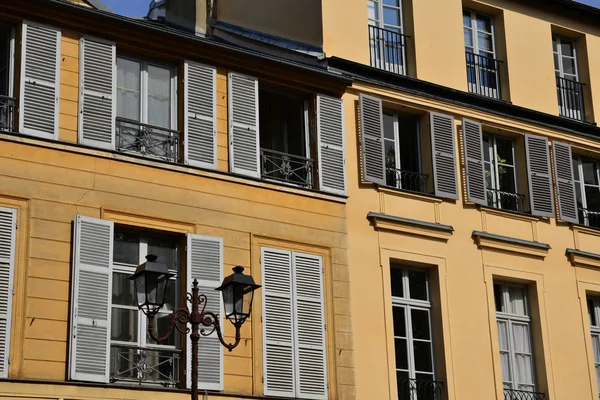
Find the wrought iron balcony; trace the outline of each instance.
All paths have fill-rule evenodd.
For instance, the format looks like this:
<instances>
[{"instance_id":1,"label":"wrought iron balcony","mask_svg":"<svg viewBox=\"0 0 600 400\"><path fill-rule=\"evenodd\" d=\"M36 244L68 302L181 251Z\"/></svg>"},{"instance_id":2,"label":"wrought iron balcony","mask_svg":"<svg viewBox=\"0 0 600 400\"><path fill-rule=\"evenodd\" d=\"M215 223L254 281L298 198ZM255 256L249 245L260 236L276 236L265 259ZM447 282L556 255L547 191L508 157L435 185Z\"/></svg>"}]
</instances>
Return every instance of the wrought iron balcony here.
<instances>
[{"instance_id":1,"label":"wrought iron balcony","mask_svg":"<svg viewBox=\"0 0 600 400\"><path fill-rule=\"evenodd\" d=\"M426 193L428 176L427 174L420 173L388 167L386 169L386 182L388 186L394 187L415 192Z\"/></svg>"},{"instance_id":2,"label":"wrought iron balcony","mask_svg":"<svg viewBox=\"0 0 600 400\"><path fill-rule=\"evenodd\" d=\"M545 400L546 398L545 393L528 391L516 390L512 389L508 389L504 388L504 400Z\"/></svg>"},{"instance_id":3,"label":"wrought iron balcony","mask_svg":"<svg viewBox=\"0 0 600 400\"><path fill-rule=\"evenodd\" d=\"M426 380L404 378L397 380L399 400L440 400L442 399L444 383L440 381Z\"/></svg>"},{"instance_id":4,"label":"wrought iron balcony","mask_svg":"<svg viewBox=\"0 0 600 400\"><path fill-rule=\"evenodd\" d=\"M584 95L585 85L579 82L557 76L556 78L558 101L560 116L577 120L585 121L585 114Z\"/></svg>"},{"instance_id":5,"label":"wrought iron balcony","mask_svg":"<svg viewBox=\"0 0 600 400\"><path fill-rule=\"evenodd\" d=\"M501 95L500 68L502 61L492 58L472 53L467 51L466 56L467 75L469 92L497 99L502 99Z\"/></svg>"},{"instance_id":6,"label":"wrought iron balcony","mask_svg":"<svg viewBox=\"0 0 600 400\"><path fill-rule=\"evenodd\" d=\"M110 378L111 382L124 382L149 385L159 385L167 387L176 387L179 382L179 370L180 350L164 350L116 345L111 345L111 373Z\"/></svg>"},{"instance_id":7,"label":"wrought iron balcony","mask_svg":"<svg viewBox=\"0 0 600 400\"><path fill-rule=\"evenodd\" d=\"M371 66L388 71L403 75L407 74L406 65L406 41L408 37L394 30L386 29L371 25L369 25L369 32L370 54Z\"/></svg>"},{"instance_id":8,"label":"wrought iron balcony","mask_svg":"<svg viewBox=\"0 0 600 400\"><path fill-rule=\"evenodd\" d=\"M15 98L4 96L0 96L0 130L5 131L14 131L15 102Z\"/></svg>"},{"instance_id":9,"label":"wrought iron balcony","mask_svg":"<svg viewBox=\"0 0 600 400\"><path fill-rule=\"evenodd\" d=\"M116 150L124 152L131 152L172 162L179 162L179 132L174 130L146 124L131 120L120 118L116 118Z\"/></svg>"},{"instance_id":10,"label":"wrought iron balcony","mask_svg":"<svg viewBox=\"0 0 600 400\"><path fill-rule=\"evenodd\" d=\"M263 179L274 180L297 185L308 188L313 188L313 160L303 157L264 148L260 148L261 160L261 175Z\"/></svg>"},{"instance_id":11,"label":"wrought iron balcony","mask_svg":"<svg viewBox=\"0 0 600 400\"><path fill-rule=\"evenodd\" d=\"M524 212L524 201L525 197L523 194L507 192L499 190L493 189L486 189L487 193L487 201L489 206L495 208L502 209L519 212Z\"/></svg>"},{"instance_id":12,"label":"wrought iron balcony","mask_svg":"<svg viewBox=\"0 0 600 400\"><path fill-rule=\"evenodd\" d=\"M596 211L584 208L579 208L580 223L584 224L584 225L596 228L600 228L600 211Z\"/></svg>"}]
</instances>

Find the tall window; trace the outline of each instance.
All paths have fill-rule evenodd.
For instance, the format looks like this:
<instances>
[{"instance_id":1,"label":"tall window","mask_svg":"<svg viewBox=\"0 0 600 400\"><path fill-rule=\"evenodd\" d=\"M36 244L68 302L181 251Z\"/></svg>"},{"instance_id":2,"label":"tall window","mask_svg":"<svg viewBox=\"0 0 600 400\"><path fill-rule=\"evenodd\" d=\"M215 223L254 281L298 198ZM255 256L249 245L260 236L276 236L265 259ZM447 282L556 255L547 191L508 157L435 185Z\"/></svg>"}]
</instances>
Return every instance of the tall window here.
<instances>
[{"instance_id":1,"label":"tall window","mask_svg":"<svg viewBox=\"0 0 600 400\"><path fill-rule=\"evenodd\" d=\"M553 34L553 49L555 70L557 85L557 89L559 112L561 116L582 120L584 118L583 89L578 72L578 66L577 53L574 41L570 39Z\"/></svg>"},{"instance_id":2,"label":"tall window","mask_svg":"<svg viewBox=\"0 0 600 400\"><path fill-rule=\"evenodd\" d=\"M495 135L483 134L484 162L486 178L488 206L492 207L523 212L523 196L517 193L517 175L515 159L515 149L514 142L510 139Z\"/></svg>"},{"instance_id":3,"label":"tall window","mask_svg":"<svg viewBox=\"0 0 600 400\"><path fill-rule=\"evenodd\" d=\"M586 225L600 228L600 174L598 162L594 160L584 158L580 156L574 156L573 163L574 181L580 222Z\"/></svg>"},{"instance_id":4,"label":"tall window","mask_svg":"<svg viewBox=\"0 0 600 400\"><path fill-rule=\"evenodd\" d=\"M597 386L600 392L600 298L594 297L588 297L587 302L588 310L590 321L590 325L592 342L592 346L594 357L594 364L596 372Z\"/></svg>"},{"instance_id":5,"label":"tall window","mask_svg":"<svg viewBox=\"0 0 600 400\"><path fill-rule=\"evenodd\" d=\"M175 386L179 379L180 341L178 335L173 335L165 342L158 344L151 339L147 332L147 317L138 309L136 291L133 281L128 279L134 272L137 266L145 261L145 256L151 254L158 255L158 261L166 264L175 275L167 293L165 305L156 316L156 324L159 332L167 332L171 314L177 305L180 270L179 241L177 237L156 235L116 229L114 234L112 299L111 322L111 379L115 381L129 381L141 383L152 383ZM140 368L141 363L146 363L147 369Z\"/></svg>"},{"instance_id":6,"label":"tall window","mask_svg":"<svg viewBox=\"0 0 600 400\"><path fill-rule=\"evenodd\" d=\"M400 400L406 400L439 399L441 395L440 387L435 380L431 323L431 302L429 290L429 274L424 270L408 268L404 266L392 264L391 269L392 301L394 340L398 394Z\"/></svg>"},{"instance_id":7,"label":"tall window","mask_svg":"<svg viewBox=\"0 0 600 400\"><path fill-rule=\"evenodd\" d=\"M403 8L403 0L367 0L368 10L369 29L371 52L371 65L383 69L405 75L406 73L406 45L404 33Z\"/></svg>"},{"instance_id":8,"label":"tall window","mask_svg":"<svg viewBox=\"0 0 600 400\"><path fill-rule=\"evenodd\" d=\"M402 189L420 192L425 192L427 185L427 175L423 174L420 155L421 154L420 125L418 117L413 115L398 113L387 110L383 113L384 129L385 154L386 168L386 177L387 185Z\"/></svg>"},{"instance_id":9,"label":"tall window","mask_svg":"<svg viewBox=\"0 0 600 400\"><path fill-rule=\"evenodd\" d=\"M512 399L518 399L518 391L535 392L535 381L533 351L531 336L531 320L526 287L510 283L498 282L494 284L494 291L502 374L505 398Z\"/></svg>"},{"instance_id":10,"label":"tall window","mask_svg":"<svg viewBox=\"0 0 600 400\"><path fill-rule=\"evenodd\" d=\"M470 10L463 10L463 23L469 91L475 93L495 98L500 98L499 71L499 62L497 59L494 36L494 27L492 18Z\"/></svg>"},{"instance_id":11,"label":"tall window","mask_svg":"<svg viewBox=\"0 0 600 400\"><path fill-rule=\"evenodd\" d=\"M13 130L14 126L14 101L11 90L13 75L13 32L12 28L0 24L0 130Z\"/></svg>"}]
</instances>

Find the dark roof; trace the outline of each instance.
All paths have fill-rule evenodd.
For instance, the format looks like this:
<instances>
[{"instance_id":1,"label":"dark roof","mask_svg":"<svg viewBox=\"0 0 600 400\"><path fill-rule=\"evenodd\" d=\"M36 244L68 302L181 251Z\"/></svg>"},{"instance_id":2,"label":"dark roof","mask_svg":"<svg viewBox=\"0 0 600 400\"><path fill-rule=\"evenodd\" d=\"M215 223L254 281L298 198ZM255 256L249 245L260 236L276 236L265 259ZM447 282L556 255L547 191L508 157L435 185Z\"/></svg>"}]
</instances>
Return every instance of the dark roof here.
<instances>
[{"instance_id":1,"label":"dark roof","mask_svg":"<svg viewBox=\"0 0 600 400\"><path fill-rule=\"evenodd\" d=\"M91 5L97 9L107 12L113 12L109 7L104 4L102 0L87 0Z\"/></svg>"}]
</instances>

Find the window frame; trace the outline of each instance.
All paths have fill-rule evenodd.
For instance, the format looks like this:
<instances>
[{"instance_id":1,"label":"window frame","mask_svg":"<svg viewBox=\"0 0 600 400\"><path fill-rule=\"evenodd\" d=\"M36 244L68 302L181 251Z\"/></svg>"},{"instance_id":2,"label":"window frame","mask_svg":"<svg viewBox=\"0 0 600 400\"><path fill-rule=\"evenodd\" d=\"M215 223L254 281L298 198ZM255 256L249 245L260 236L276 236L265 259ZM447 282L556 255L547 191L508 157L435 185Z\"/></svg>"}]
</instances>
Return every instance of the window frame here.
<instances>
[{"instance_id":1,"label":"window frame","mask_svg":"<svg viewBox=\"0 0 600 400\"><path fill-rule=\"evenodd\" d=\"M464 18L463 21L463 29L469 29L471 36L472 46L468 46L465 42L465 48L470 47L472 48L474 54L481 55L480 50L478 33L482 33L491 36L492 52L492 58L497 60L496 34L494 17L488 14L482 13L481 12L465 8L463 11L463 18L467 13L469 14L470 26L468 27L464 25ZM482 31L477 28L478 15L490 19L491 32ZM490 52L483 50L484 53L488 54ZM487 55L482 55L485 57L490 57Z\"/></svg>"},{"instance_id":2,"label":"window frame","mask_svg":"<svg viewBox=\"0 0 600 400\"><path fill-rule=\"evenodd\" d=\"M5 95L8 97L14 98L15 70L15 46L16 30L14 25L4 23L0 23L0 28L6 29L8 33L8 43L7 66L8 70L7 79L7 89L8 93Z\"/></svg>"},{"instance_id":3,"label":"window frame","mask_svg":"<svg viewBox=\"0 0 600 400\"><path fill-rule=\"evenodd\" d=\"M579 189L582 209L587 211L583 212L583 220L579 222L586 226L590 226L590 219L588 213L586 212L593 211L600 213L600 209L596 210L592 210L588 209L587 200L586 187L593 187L598 189L600 195L600 168L599 161L579 155L574 154L572 158L574 165L573 167L577 169L574 174L573 180L575 187ZM595 165L594 172L598 183L597 185L585 183L583 165L584 162L593 162ZM578 204L577 191L575 191L576 200L576 204ZM577 211L579 215L579 209Z\"/></svg>"},{"instance_id":4,"label":"window frame","mask_svg":"<svg viewBox=\"0 0 600 400\"><path fill-rule=\"evenodd\" d=\"M499 166L509 167L513 169L513 177L515 190L514 194L519 194L517 165L516 158L516 148L514 139L504 136L500 136L492 133L484 132L482 134L482 139L484 147L484 152L486 151L485 138L488 137L488 156L490 160L489 162L483 159L484 169L484 174L485 172L486 163L490 165L492 187L487 189L497 190L500 191L499 187L500 183ZM497 137L511 142L511 149L513 165L506 163L498 163ZM493 197L495 205L489 206L498 209L503 209L501 200L496 200L496 192L493 192Z\"/></svg>"},{"instance_id":5,"label":"window frame","mask_svg":"<svg viewBox=\"0 0 600 400\"><path fill-rule=\"evenodd\" d=\"M390 66L388 61L387 52L386 40L381 40L380 48L377 53L385 59L385 69L389 71L395 71L397 66L401 75L407 75L406 35L405 34L404 0L397 0L399 5L397 6L385 5L383 4L384 0L367 0L367 15L369 12L369 5L372 3L376 12L375 19L373 19L368 15L368 24L384 30L388 30L399 33L402 38L402 47L400 51L401 55L401 64L391 64L394 66ZM400 26L385 23L384 16L384 11L385 9L397 11L398 15L398 19Z\"/></svg>"},{"instance_id":6,"label":"window frame","mask_svg":"<svg viewBox=\"0 0 600 400\"><path fill-rule=\"evenodd\" d=\"M387 138L385 132L385 124L383 125L384 135L383 133L384 147L385 152L387 142L392 142L393 140L395 153L394 158L395 171L402 171L400 137L401 134L399 126L399 116L400 112L387 108L383 108L383 114L391 117L393 118L393 134L394 138L392 139ZM421 121L417 120L417 145L418 167L418 171L408 171L411 172L415 172L421 174L423 173L422 138L422 132ZM387 181L387 176L388 168L386 160L387 155L384 154L385 169L386 175L386 186L396 188L402 190L410 190L402 187L402 179L396 179L396 185L390 185Z\"/></svg>"},{"instance_id":7,"label":"window frame","mask_svg":"<svg viewBox=\"0 0 600 400\"><path fill-rule=\"evenodd\" d=\"M587 296L586 301L588 312L590 318L589 323L590 329L590 333L592 344L592 350L594 362L594 367L596 374L596 378L598 383L598 387L599 395L600 397L600 358L596 358L596 353L594 349L594 336L598 337L599 345L600 343L600 298L592 296ZM592 307L596 323L596 326L591 319L592 316L590 312L590 302L592 303Z\"/></svg>"},{"instance_id":8,"label":"window frame","mask_svg":"<svg viewBox=\"0 0 600 400\"><path fill-rule=\"evenodd\" d=\"M568 79L565 76L563 61L563 58L571 58L574 62L575 74L566 74L575 77L575 82L580 82L579 66L577 52L576 44L576 40L563 36L553 33L552 38L553 44L556 39L556 52L553 48L553 54L557 56L558 64L558 70L555 64L555 73L558 73L559 78ZM563 55L561 45L563 41L571 44L573 52L573 56Z\"/></svg>"}]
</instances>

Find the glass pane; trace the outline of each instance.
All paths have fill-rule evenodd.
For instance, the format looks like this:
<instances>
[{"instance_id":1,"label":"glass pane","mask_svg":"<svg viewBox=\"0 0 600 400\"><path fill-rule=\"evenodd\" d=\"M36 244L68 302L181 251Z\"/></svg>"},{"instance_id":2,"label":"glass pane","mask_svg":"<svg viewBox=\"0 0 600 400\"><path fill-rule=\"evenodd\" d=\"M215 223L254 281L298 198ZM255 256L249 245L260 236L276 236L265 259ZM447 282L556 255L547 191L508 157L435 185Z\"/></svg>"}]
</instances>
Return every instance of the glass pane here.
<instances>
[{"instance_id":1,"label":"glass pane","mask_svg":"<svg viewBox=\"0 0 600 400\"><path fill-rule=\"evenodd\" d=\"M572 58L568 58L564 57L562 58L563 66L563 71L565 74L572 75L576 75L576 71L575 60Z\"/></svg>"},{"instance_id":2,"label":"glass pane","mask_svg":"<svg viewBox=\"0 0 600 400\"><path fill-rule=\"evenodd\" d=\"M400 307L394 306L393 309L393 318L394 332L394 336L399 337L406 337L406 328L405 311L404 307Z\"/></svg>"},{"instance_id":3,"label":"glass pane","mask_svg":"<svg viewBox=\"0 0 600 400\"><path fill-rule=\"evenodd\" d=\"M129 280L129 275L122 273L113 273L112 294L112 303L116 305L120 305L131 306L137 307L137 296L135 286L133 280Z\"/></svg>"},{"instance_id":4,"label":"glass pane","mask_svg":"<svg viewBox=\"0 0 600 400\"><path fill-rule=\"evenodd\" d=\"M117 117L124 118L136 121L140 121L141 117L140 110L140 93L136 91L126 90L127 89L117 88Z\"/></svg>"},{"instance_id":5,"label":"glass pane","mask_svg":"<svg viewBox=\"0 0 600 400\"><path fill-rule=\"evenodd\" d=\"M411 309L411 318L413 339L419 339L430 340L431 336L430 337L429 313L427 310Z\"/></svg>"},{"instance_id":6,"label":"glass pane","mask_svg":"<svg viewBox=\"0 0 600 400\"><path fill-rule=\"evenodd\" d=\"M171 69L148 65L148 123L154 125L167 128L171 127Z\"/></svg>"},{"instance_id":7,"label":"glass pane","mask_svg":"<svg viewBox=\"0 0 600 400\"><path fill-rule=\"evenodd\" d=\"M496 137L497 159L499 163L514 165L513 154L513 144L512 140L499 137Z\"/></svg>"},{"instance_id":8,"label":"glass pane","mask_svg":"<svg viewBox=\"0 0 600 400\"><path fill-rule=\"evenodd\" d=\"M157 328L158 335L163 335L168 331L172 313L163 313L161 312L156 315L155 320L155 325ZM179 334L176 330L169 337L168 339L160 343L160 345L176 346L176 339ZM153 344L157 343L152 339L146 330L146 338L147 342Z\"/></svg>"},{"instance_id":9,"label":"glass pane","mask_svg":"<svg viewBox=\"0 0 600 400\"><path fill-rule=\"evenodd\" d=\"M407 171L416 172L420 171L419 133L419 119L412 115L404 114L400 114L398 117L400 157L401 169ZM418 178L411 175L407 175L403 181L403 188L417 191L421 190L419 187L421 183Z\"/></svg>"},{"instance_id":10,"label":"glass pane","mask_svg":"<svg viewBox=\"0 0 600 400\"><path fill-rule=\"evenodd\" d=\"M472 48L473 44L473 40L471 30L467 28L464 28L464 34L465 46Z\"/></svg>"},{"instance_id":11,"label":"glass pane","mask_svg":"<svg viewBox=\"0 0 600 400\"><path fill-rule=\"evenodd\" d=\"M378 8L377 4L373 1L368 1L368 17L369 19L374 21L378 20Z\"/></svg>"},{"instance_id":12,"label":"glass pane","mask_svg":"<svg viewBox=\"0 0 600 400\"><path fill-rule=\"evenodd\" d=\"M489 52L489 54L482 54L483 56L487 56L491 58L493 58L491 52L493 52L493 45L492 36L487 34L481 33L479 32L477 35L479 49L487 53Z\"/></svg>"},{"instance_id":13,"label":"glass pane","mask_svg":"<svg viewBox=\"0 0 600 400\"><path fill-rule=\"evenodd\" d=\"M427 285L427 272L423 271L409 270L408 272L409 284L409 291L411 299L422 300L428 300Z\"/></svg>"},{"instance_id":14,"label":"glass pane","mask_svg":"<svg viewBox=\"0 0 600 400\"><path fill-rule=\"evenodd\" d=\"M489 162L490 162L490 155L491 141L489 136L485 135L483 135L483 145L484 161Z\"/></svg>"},{"instance_id":15,"label":"glass pane","mask_svg":"<svg viewBox=\"0 0 600 400\"><path fill-rule=\"evenodd\" d=\"M508 327L508 323L505 321L499 321L501 320L497 321L498 333L499 347L500 351L509 351L509 342Z\"/></svg>"},{"instance_id":16,"label":"glass pane","mask_svg":"<svg viewBox=\"0 0 600 400\"><path fill-rule=\"evenodd\" d=\"M593 299L587 299L587 303L588 313L590 320L590 325L593 326L597 326L596 316L594 307L594 303Z\"/></svg>"},{"instance_id":17,"label":"glass pane","mask_svg":"<svg viewBox=\"0 0 600 400\"><path fill-rule=\"evenodd\" d=\"M383 9L383 20L385 25L401 26L400 25L400 19L399 10L385 7Z\"/></svg>"},{"instance_id":18,"label":"glass pane","mask_svg":"<svg viewBox=\"0 0 600 400\"><path fill-rule=\"evenodd\" d=\"M418 371L428 372L432 372L431 346L431 342L413 341L413 345L415 362L415 369Z\"/></svg>"},{"instance_id":19,"label":"glass pane","mask_svg":"<svg viewBox=\"0 0 600 400\"><path fill-rule=\"evenodd\" d=\"M395 339L395 349L396 369L408 369L408 362L407 343L407 339Z\"/></svg>"},{"instance_id":20,"label":"glass pane","mask_svg":"<svg viewBox=\"0 0 600 400\"><path fill-rule=\"evenodd\" d=\"M509 312L516 315L527 315L526 308L526 298L525 289L520 287L510 287L508 288L510 303L510 308Z\"/></svg>"},{"instance_id":21,"label":"glass pane","mask_svg":"<svg viewBox=\"0 0 600 400\"><path fill-rule=\"evenodd\" d=\"M386 139L395 140L395 133L394 131L395 119L394 115L389 115L391 114L384 113L383 115L384 131L384 135Z\"/></svg>"},{"instance_id":22,"label":"glass pane","mask_svg":"<svg viewBox=\"0 0 600 400\"><path fill-rule=\"evenodd\" d=\"M579 172L578 161L574 158L572 161L572 165L574 177L575 182L580 180Z\"/></svg>"},{"instance_id":23,"label":"glass pane","mask_svg":"<svg viewBox=\"0 0 600 400\"><path fill-rule=\"evenodd\" d=\"M570 56L572 57L574 55L572 42L568 41L570 40L561 39L561 45L560 43L561 52L562 56Z\"/></svg>"},{"instance_id":24,"label":"glass pane","mask_svg":"<svg viewBox=\"0 0 600 400\"><path fill-rule=\"evenodd\" d=\"M527 324L513 322L512 326L513 334L513 345L515 353L531 353L530 345L529 328Z\"/></svg>"},{"instance_id":25,"label":"glass pane","mask_svg":"<svg viewBox=\"0 0 600 400\"><path fill-rule=\"evenodd\" d=\"M515 357L516 364L515 367L516 381L519 383L529 384L533 384L532 356L528 355L524 355L517 354Z\"/></svg>"},{"instance_id":26,"label":"glass pane","mask_svg":"<svg viewBox=\"0 0 600 400\"><path fill-rule=\"evenodd\" d=\"M384 144L385 148L385 153L386 157L385 160L386 164L386 168L390 168L394 169L399 167L396 164L396 159L395 144L393 141L389 140L385 140Z\"/></svg>"},{"instance_id":27,"label":"glass pane","mask_svg":"<svg viewBox=\"0 0 600 400\"><path fill-rule=\"evenodd\" d=\"M554 61L555 71L557 71L556 75L559 76L560 76L559 72L558 72L560 68L559 63L559 58L557 54L555 52L553 55Z\"/></svg>"},{"instance_id":28,"label":"glass pane","mask_svg":"<svg viewBox=\"0 0 600 400\"><path fill-rule=\"evenodd\" d=\"M500 312L504 311L502 309L502 288L500 284L494 284L494 294L496 309L496 311Z\"/></svg>"},{"instance_id":29,"label":"glass pane","mask_svg":"<svg viewBox=\"0 0 600 400\"><path fill-rule=\"evenodd\" d=\"M129 342L137 342L138 340L137 332L138 322L138 310L133 310L112 308L111 313L111 340L115 340Z\"/></svg>"},{"instance_id":30,"label":"glass pane","mask_svg":"<svg viewBox=\"0 0 600 400\"><path fill-rule=\"evenodd\" d=\"M585 186L585 193L587 204L587 209L594 211L600 211L600 189L597 187L589 186Z\"/></svg>"},{"instance_id":31,"label":"glass pane","mask_svg":"<svg viewBox=\"0 0 600 400\"><path fill-rule=\"evenodd\" d=\"M590 161L582 161L582 166L584 179L584 183L589 184L598 185L597 175L596 173L597 167L596 162Z\"/></svg>"},{"instance_id":32,"label":"glass pane","mask_svg":"<svg viewBox=\"0 0 600 400\"><path fill-rule=\"evenodd\" d=\"M600 363L600 335L596 334L592 334L592 337L593 351L595 363Z\"/></svg>"},{"instance_id":33,"label":"glass pane","mask_svg":"<svg viewBox=\"0 0 600 400\"><path fill-rule=\"evenodd\" d=\"M403 292L403 286L402 269L393 265L390 270L391 278L392 292L392 296L397 297L404 297Z\"/></svg>"},{"instance_id":34,"label":"glass pane","mask_svg":"<svg viewBox=\"0 0 600 400\"><path fill-rule=\"evenodd\" d=\"M476 18L476 22L477 30L481 31L490 32L491 32L491 19L487 17L479 15L477 15Z\"/></svg>"},{"instance_id":35,"label":"glass pane","mask_svg":"<svg viewBox=\"0 0 600 400\"><path fill-rule=\"evenodd\" d=\"M442 394L441 393L442 388L436 384L432 384L433 378L433 374L425 374L421 373L416 375L416 392L418 400L434 400L441 399Z\"/></svg>"},{"instance_id":36,"label":"glass pane","mask_svg":"<svg viewBox=\"0 0 600 400\"><path fill-rule=\"evenodd\" d=\"M552 47L554 52L557 52L558 48L558 38L555 36L553 36L552 41Z\"/></svg>"},{"instance_id":37,"label":"glass pane","mask_svg":"<svg viewBox=\"0 0 600 400\"><path fill-rule=\"evenodd\" d=\"M396 374L397 381L398 395L399 400L411 400L411 380L409 379L409 375L407 371L397 371Z\"/></svg>"},{"instance_id":38,"label":"glass pane","mask_svg":"<svg viewBox=\"0 0 600 400\"><path fill-rule=\"evenodd\" d=\"M386 5L396 7L400 7L400 0L383 0L383 5Z\"/></svg>"},{"instance_id":39,"label":"glass pane","mask_svg":"<svg viewBox=\"0 0 600 400\"><path fill-rule=\"evenodd\" d=\"M516 193L515 180L515 175L514 168L501 165L498 166L499 190L510 193Z\"/></svg>"},{"instance_id":40,"label":"glass pane","mask_svg":"<svg viewBox=\"0 0 600 400\"><path fill-rule=\"evenodd\" d=\"M510 370L510 363L509 358L510 356L508 352L500 352L501 363L502 373L502 378L504 382L511 382L512 380Z\"/></svg>"},{"instance_id":41,"label":"glass pane","mask_svg":"<svg viewBox=\"0 0 600 400\"><path fill-rule=\"evenodd\" d=\"M136 266L140 264L139 247L139 235L130 233L120 232L114 232L114 238L113 261L114 262L136 265Z\"/></svg>"},{"instance_id":42,"label":"glass pane","mask_svg":"<svg viewBox=\"0 0 600 400\"><path fill-rule=\"evenodd\" d=\"M470 28L471 26L471 24L470 13L466 11L464 12L463 13L463 26L466 27Z\"/></svg>"},{"instance_id":43,"label":"glass pane","mask_svg":"<svg viewBox=\"0 0 600 400\"><path fill-rule=\"evenodd\" d=\"M141 66L139 62L121 58L117 58L117 115L120 117L140 121L140 94Z\"/></svg>"},{"instance_id":44,"label":"glass pane","mask_svg":"<svg viewBox=\"0 0 600 400\"><path fill-rule=\"evenodd\" d=\"M148 237L148 253L153 254L158 256L158 261L166 264L169 269L179 271L179 259L177 249L177 239L166 237Z\"/></svg>"}]
</instances>

